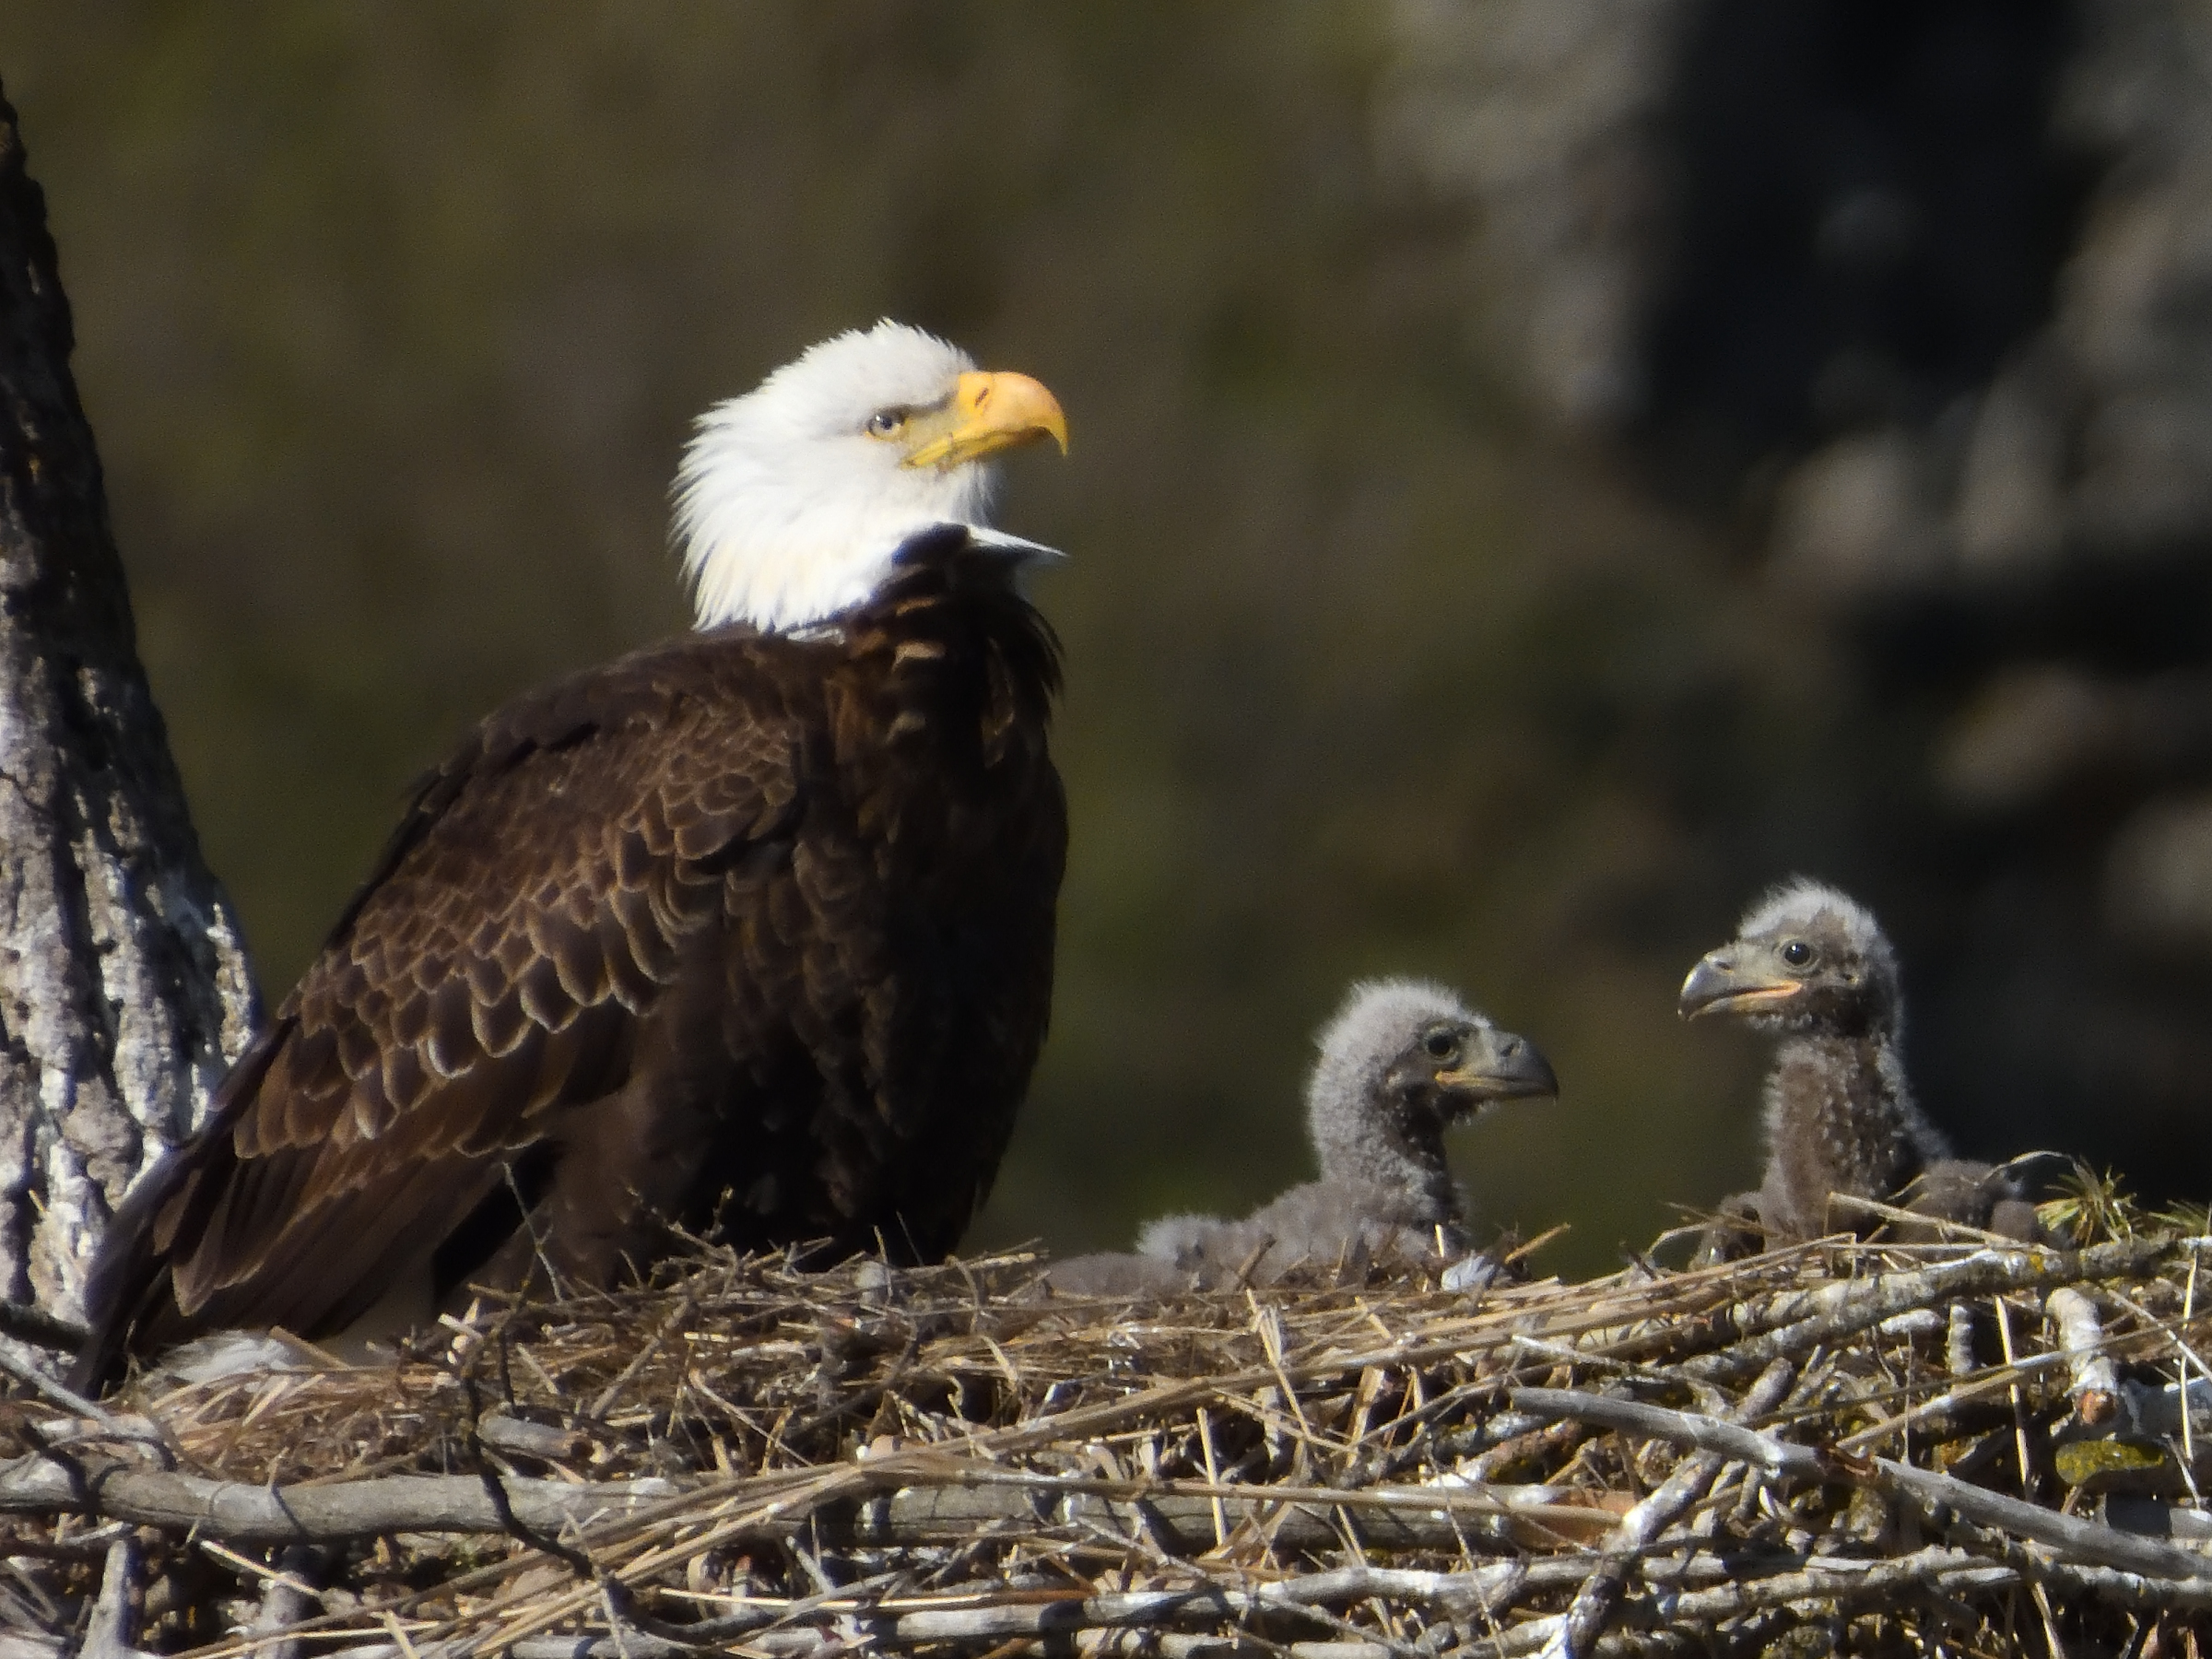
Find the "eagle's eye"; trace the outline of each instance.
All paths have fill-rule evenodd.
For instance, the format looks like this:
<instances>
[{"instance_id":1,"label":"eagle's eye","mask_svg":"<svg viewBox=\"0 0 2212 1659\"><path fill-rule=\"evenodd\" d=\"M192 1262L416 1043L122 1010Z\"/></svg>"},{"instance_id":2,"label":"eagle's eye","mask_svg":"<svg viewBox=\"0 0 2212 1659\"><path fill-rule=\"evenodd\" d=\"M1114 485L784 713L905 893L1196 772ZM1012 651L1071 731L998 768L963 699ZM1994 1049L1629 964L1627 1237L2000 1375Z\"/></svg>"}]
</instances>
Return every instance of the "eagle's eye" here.
<instances>
[{"instance_id":1,"label":"eagle's eye","mask_svg":"<svg viewBox=\"0 0 2212 1659\"><path fill-rule=\"evenodd\" d=\"M1455 1055L1459 1048L1459 1040L1456 1034L1448 1028L1437 1028L1428 1031L1423 1040L1423 1047L1428 1054L1440 1061L1449 1060Z\"/></svg>"},{"instance_id":2,"label":"eagle's eye","mask_svg":"<svg viewBox=\"0 0 2212 1659\"><path fill-rule=\"evenodd\" d=\"M1812 965L1818 956L1816 948L1809 943L1801 939L1792 939L1783 944L1779 953L1783 962L1791 968L1802 970Z\"/></svg>"},{"instance_id":3,"label":"eagle's eye","mask_svg":"<svg viewBox=\"0 0 2212 1659\"><path fill-rule=\"evenodd\" d=\"M886 408L876 412L869 417L865 424L865 429L871 437L885 438L895 436L908 421L910 412L902 408Z\"/></svg>"}]
</instances>

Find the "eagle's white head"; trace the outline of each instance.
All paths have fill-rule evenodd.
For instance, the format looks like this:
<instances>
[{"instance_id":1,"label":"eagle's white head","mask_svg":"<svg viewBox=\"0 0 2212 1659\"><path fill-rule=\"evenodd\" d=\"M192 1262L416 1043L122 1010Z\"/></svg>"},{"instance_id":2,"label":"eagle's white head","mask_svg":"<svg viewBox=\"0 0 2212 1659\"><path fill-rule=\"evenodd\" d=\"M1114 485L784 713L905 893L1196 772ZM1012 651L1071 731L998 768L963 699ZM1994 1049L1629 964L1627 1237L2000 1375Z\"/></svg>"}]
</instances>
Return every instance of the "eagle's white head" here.
<instances>
[{"instance_id":1,"label":"eagle's white head","mask_svg":"<svg viewBox=\"0 0 2212 1659\"><path fill-rule=\"evenodd\" d=\"M675 524L700 629L741 620L767 631L795 632L820 625L869 598L889 571L896 550L917 532L946 524L966 524L994 544L1048 558L1051 550L987 529L995 480L990 456L1050 436L1066 450L1065 417L1049 390L1024 374L979 372L967 353L920 330L886 320L816 345L748 394L719 405L700 418L675 482Z\"/></svg>"}]
</instances>

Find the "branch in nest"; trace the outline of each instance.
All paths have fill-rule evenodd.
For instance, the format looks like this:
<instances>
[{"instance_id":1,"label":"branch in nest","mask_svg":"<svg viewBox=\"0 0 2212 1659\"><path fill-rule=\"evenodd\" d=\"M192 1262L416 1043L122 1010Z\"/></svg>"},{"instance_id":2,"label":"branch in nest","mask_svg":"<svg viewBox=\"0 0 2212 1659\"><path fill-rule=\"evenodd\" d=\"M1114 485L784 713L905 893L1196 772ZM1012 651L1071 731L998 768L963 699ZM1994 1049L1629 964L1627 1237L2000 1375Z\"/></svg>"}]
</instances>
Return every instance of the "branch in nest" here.
<instances>
[{"instance_id":1,"label":"branch in nest","mask_svg":"<svg viewBox=\"0 0 2212 1659\"><path fill-rule=\"evenodd\" d=\"M2204 1557L2055 1512L1945 1476L1880 1458L1860 1460L1781 1441L1716 1418L1569 1390L1522 1388L1512 1392L1514 1406L1714 1451L1774 1475L1816 1482L1856 1485L1911 1499L1924 1507L1950 1510L1964 1518L2028 1538L2089 1563L2183 1582L2212 1602L2212 1565Z\"/></svg>"},{"instance_id":2,"label":"branch in nest","mask_svg":"<svg viewBox=\"0 0 2212 1659\"><path fill-rule=\"evenodd\" d=\"M32 1393L75 1416L103 1422L112 1421L111 1415L100 1406L85 1398L42 1372L29 1361L0 1346L0 1371L28 1387Z\"/></svg>"},{"instance_id":3,"label":"branch in nest","mask_svg":"<svg viewBox=\"0 0 2212 1659\"><path fill-rule=\"evenodd\" d=\"M2024 1245L2010 1250L1984 1250L1923 1268L1824 1284L1813 1289L1783 1292L1737 1309L1731 1317L1751 1335L1727 1347L1683 1360L1679 1370L1693 1380L1715 1382L1737 1382L1755 1375L1776 1358L1794 1358L1865 1329L1897 1314L1954 1299L2123 1276L2144 1268L2167 1246L2161 1239L2101 1245L2076 1254Z\"/></svg>"},{"instance_id":4,"label":"branch in nest","mask_svg":"<svg viewBox=\"0 0 2212 1659\"><path fill-rule=\"evenodd\" d=\"M1477 1535L1541 1546L1587 1539L1614 1527L1619 1512L1580 1490L1533 1485L1346 1489L1264 1486L1168 1489L985 1470L947 1472L953 1484L916 1484L860 1502L828 1529L847 1547L883 1547L964 1541L988 1530L1094 1527L1118 1536L1149 1536L1168 1549L1194 1554L1215 1547L1217 1506L1241 1524L1246 1517L1262 1522L1276 1549L1326 1552L1343 1545L1338 1518L1347 1517L1367 1547L1383 1551L1458 1550Z\"/></svg>"},{"instance_id":5,"label":"branch in nest","mask_svg":"<svg viewBox=\"0 0 2212 1659\"><path fill-rule=\"evenodd\" d=\"M2023 1581L2018 1569L1938 1547L1896 1559L1849 1566L1833 1562L1804 1570L1741 1580L1666 1598L1664 1608L1645 1600L1626 1609L1626 1619L1643 1629L1712 1630L1722 1622L1768 1608L1803 1604L1863 1605L1871 1602L1891 1602L1917 1589L1954 1595L2013 1587ZM1500 1639L1474 1641L1456 1651L1466 1659L1523 1659L1547 1646L1552 1621L1543 1620L1519 1627Z\"/></svg>"},{"instance_id":6,"label":"branch in nest","mask_svg":"<svg viewBox=\"0 0 2212 1659\"><path fill-rule=\"evenodd\" d=\"M1914 1592L1955 1597L2044 1583L2102 1598L2136 1611L2199 1610L2211 1604L2206 1588L2098 1567L2082 1567L2034 1559L2017 1547L2009 1559L1994 1561L1957 1548L1936 1547L1890 1560L1848 1561L1822 1558L1794 1571L1733 1579L1724 1583L1630 1605L1622 1621L1639 1630L1678 1633L1712 1632L1729 1621L1768 1609L1793 1607L1811 1617L1873 1604L1893 1605ZM1522 1659L1545 1646L1547 1619L1516 1628L1500 1641L1477 1641L1457 1650L1453 1659ZM1708 1652L1705 1641L1693 1639L1692 1653Z\"/></svg>"},{"instance_id":7,"label":"branch in nest","mask_svg":"<svg viewBox=\"0 0 2212 1659\"><path fill-rule=\"evenodd\" d=\"M1158 1631L1144 1626L1102 1627L1100 1630L1126 1632L1122 1641L1109 1641L1089 1651L1100 1653L1140 1653L1159 1659L1396 1659L1396 1650L1381 1642L1325 1639L1321 1641L1277 1642L1230 1632L1225 1635ZM512 1659L688 1659L700 1650L668 1641L629 1635L582 1639L565 1636L528 1638L512 1644ZM825 1659L843 1647L835 1633L810 1628L769 1633L747 1641L745 1649L782 1659L801 1659L818 1654ZM336 1650L328 1659L405 1659L394 1647ZM876 1642L888 1648L917 1643L877 1635Z\"/></svg>"},{"instance_id":8,"label":"branch in nest","mask_svg":"<svg viewBox=\"0 0 2212 1659\"><path fill-rule=\"evenodd\" d=\"M789 1532L819 1513L828 1532L851 1546L883 1547L965 1541L986 1530L1101 1524L1123 1535L1148 1534L1186 1550L1212 1547L1215 1504L1265 1522L1278 1547L1332 1548L1342 1542L1334 1517L1348 1512L1371 1547L1393 1550L1458 1550L1472 1534L1552 1545L1611 1528L1618 1513L1581 1492L1537 1486L1346 1489L1256 1486L1181 1490L955 1465L876 1473L890 1492L855 1500L850 1481L832 1482L815 1496L793 1492L761 1534ZM396 1476L276 1488L148 1470L113 1460L66 1466L50 1458L27 1457L0 1469L0 1514L92 1513L139 1524L184 1529L232 1544L333 1544L388 1533L508 1533L521 1525L541 1535L665 1511L684 1490L657 1477L578 1484L552 1479L508 1479L495 1495L478 1476ZM724 1487L693 1495L709 1503L735 1496Z\"/></svg>"},{"instance_id":9,"label":"branch in nest","mask_svg":"<svg viewBox=\"0 0 2212 1659\"><path fill-rule=\"evenodd\" d=\"M84 1326L45 1312L34 1304L0 1299L0 1334L47 1350L73 1354L86 1343L89 1334Z\"/></svg>"},{"instance_id":10,"label":"branch in nest","mask_svg":"<svg viewBox=\"0 0 2212 1659\"><path fill-rule=\"evenodd\" d=\"M298 1639L285 1634L306 1616L312 1595L302 1577L318 1567L316 1552L305 1547L287 1547L278 1558L276 1568L265 1580L261 1606L248 1632L263 1643L256 1648L257 1659L298 1659L301 1645Z\"/></svg>"},{"instance_id":11,"label":"branch in nest","mask_svg":"<svg viewBox=\"0 0 2212 1659\"><path fill-rule=\"evenodd\" d=\"M2186 1384L2144 1384L2124 1380L2120 1391L2132 1432L2150 1439L2183 1434L2184 1410L2196 1434L2203 1435L2208 1411L2212 1411L2212 1379L2200 1377L2189 1380Z\"/></svg>"},{"instance_id":12,"label":"branch in nest","mask_svg":"<svg viewBox=\"0 0 2212 1659\"><path fill-rule=\"evenodd\" d=\"M794 1617L801 1609L774 1604L684 1629L681 1641L624 1630L620 1634L525 1638L511 1645L516 1659L667 1659L713 1644L738 1643L747 1652L794 1656L818 1653L839 1639L880 1651L962 1641L992 1643L1122 1630L1155 1632L1144 1651L1201 1659L1227 1644L1243 1645L1237 1633L1175 1638L1172 1628L1319 1618L1319 1609L1380 1599L1425 1606L1448 1616L1465 1618L1494 1611L1512 1594L1566 1587L1589 1573L1595 1562L1586 1557L1527 1563L1509 1560L1456 1573L1353 1567L1251 1586L1204 1582L1188 1587L1088 1595L1011 1592L979 1606L971 1596L943 1596L969 1604L956 1606L836 1605L829 1598L811 1598L805 1623ZM1384 1659L1394 1652L1386 1643L1260 1642L1268 1652L1321 1659ZM326 1659L406 1659L394 1644L378 1643L329 1651ZM1708 1559L1693 1570L1707 1580L1724 1577L1724 1564Z\"/></svg>"},{"instance_id":13,"label":"branch in nest","mask_svg":"<svg viewBox=\"0 0 2212 1659\"><path fill-rule=\"evenodd\" d=\"M1547 1658L1583 1659L1614 1614L1638 1556L1705 1492L1728 1464L1716 1451L1701 1450L1682 1460L1669 1477L1625 1516L1593 1573L1579 1591L1566 1613L1551 1623L1555 1628L1544 1649ZM1731 1415L1739 1427L1765 1415L1783 1401L1795 1377L1795 1368L1784 1359L1772 1362Z\"/></svg>"},{"instance_id":14,"label":"branch in nest","mask_svg":"<svg viewBox=\"0 0 2212 1659\"><path fill-rule=\"evenodd\" d=\"M2080 1288L2069 1286L2053 1289L2046 1299L2045 1312L2065 1359L2071 1380L2071 1394L2079 1421L2093 1427L2109 1422L2118 1410L2120 1385L2114 1360L2104 1350L2105 1337L2095 1300Z\"/></svg>"},{"instance_id":15,"label":"branch in nest","mask_svg":"<svg viewBox=\"0 0 2212 1659\"><path fill-rule=\"evenodd\" d=\"M32 1455L0 1466L0 1514L93 1513L145 1525L190 1530L234 1544L337 1543L396 1532L496 1533L508 1527L476 1477L389 1477L325 1485L276 1488L138 1468L119 1462L87 1459L74 1470L47 1456ZM647 1478L582 1485L549 1479L514 1480L505 1487L514 1514L534 1527L555 1529L627 1516L666 1502L677 1489L665 1480Z\"/></svg>"},{"instance_id":16,"label":"branch in nest","mask_svg":"<svg viewBox=\"0 0 2212 1659\"><path fill-rule=\"evenodd\" d=\"M503 1454L526 1456L547 1462L559 1462L586 1456L592 1449L591 1439L577 1430L557 1425L540 1423L509 1414L497 1412L482 1416L476 1426L478 1439L485 1448Z\"/></svg>"},{"instance_id":17,"label":"branch in nest","mask_svg":"<svg viewBox=\"0 0 2212 1659\"><path fill-rule=\"evenodd\" d=\"M1457 1618L1493 1610L1509 1595L1561 1587L1594 1571L1595 1559L1496 1563L1460 1573L1350 1568L1253 1586L1203 1583L1190 1587L1091 1595L1010 1593L987 1604L935 1608L896 1605L811 1606L804 1623L791 1618L798 1609L772 1605L688 1628L680 1641L635 1632L527 1637L511 1645L516 1659L673 1659L710 1645L736 1644L747 1652L796 1659L843 1644L887 1652L951 1643L988 1644L1144 1631L1143 1652L1189 1659L1250 1649L1299 1659L1384 1659L1394 1651L1387 1642L1266 1641L1233 1627L1316 1616L1319 1609L1377 1599L1421 1606ZM1767 1572L1744 1572L1711 1557L1653 1565L1647 1576L1665 1595L1630 1602L1623 1621L1640 1630L1708 1629L1764 1609L1890 1602L1916 1591L1956 1596L2008 1589L2044 1578L2113 1594L2124 1606L2203 1606L2180 1585L2101 1570L1989 1559L1962 1549L1936 1546L1897 1559L1865 1561L1823 1557ZM1453 1650L1467 1659L1524 1659L1550 1641L1557 1621L1544 1618ZM394 1643L380 1642L328 1650L328 1659L407 1659ZM1176 1635L1178 1626L1221 1629L1221 1634ZM1123 1651L1112 1641L1082 1644L1085 1652Z\"/></svg>"},{"instance_id":18,"label":"branch in nest","mask_svg":"<svg viewBox=\"0 0 2212 1659\"><path fill-rule=\"evenodd\" d=\"M1970 1377L1980 1369L1975 1347L1972 1307L1965 1300L1955 1300L1949 1306L1947 1316L1946 1367L1949 1375L1960 1379Z\"/></svg>"},{"instance_id":19,"label":"branch in nest","mask_svg":"<svg viewBox=\"0 0 2212 1659\"><path fill-rule=\"evenodd\" d=\"M135 1547L130 1537L117 1539L108 1549L100 1589L80 1652L80 1659L139 1659L132 1644L134 1636L131 1599L131 1580L135 1567Z\"/></svg>"}]
</instances>

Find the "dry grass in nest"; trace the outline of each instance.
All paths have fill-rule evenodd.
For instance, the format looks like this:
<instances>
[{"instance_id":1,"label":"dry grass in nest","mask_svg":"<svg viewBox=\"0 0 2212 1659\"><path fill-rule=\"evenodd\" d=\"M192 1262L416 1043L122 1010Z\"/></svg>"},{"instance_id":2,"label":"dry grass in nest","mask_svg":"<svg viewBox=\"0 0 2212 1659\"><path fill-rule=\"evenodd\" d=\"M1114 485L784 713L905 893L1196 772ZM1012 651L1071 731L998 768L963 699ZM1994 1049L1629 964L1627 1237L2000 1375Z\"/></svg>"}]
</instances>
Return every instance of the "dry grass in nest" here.
<instances>
[{"instance_id":1,"label":"dry grass in nest","mask_svg":"<svg viewBox=\"0 0 2212 1659\"><path fill-rule=\"evenodd\" d=\"M2194 1241L2090 1182L2048 1215L2079 1247L2039 1250L1981 1238L1918 1248L1829 1241L1692 1272L1638 1265L1594 1282L1498 1285L1476 1300L1403 1282L1314 1282L1135 1303L1050 1298L1024 1253L901 1271L863 1260L822 1273L704 1251L638 1289L528 1308L484 1307L383 1369L290 1369L164 1390L146 1380L97 1420L17 1399L0 1493L12 1547L0 1591L0 1659L57 1653L89 1624L110 1647L217 1654L515 1652L526 1659L925 1649L998 1656L1046 1647L1210 1656L1237 1647L1323 1659L1567 1652L2177 1652L2212 1610L2212 1560L2191 1548L2212 1398L2193 1419L2176 1389L2211 1341Z\"/></svg>"}]
</instances>

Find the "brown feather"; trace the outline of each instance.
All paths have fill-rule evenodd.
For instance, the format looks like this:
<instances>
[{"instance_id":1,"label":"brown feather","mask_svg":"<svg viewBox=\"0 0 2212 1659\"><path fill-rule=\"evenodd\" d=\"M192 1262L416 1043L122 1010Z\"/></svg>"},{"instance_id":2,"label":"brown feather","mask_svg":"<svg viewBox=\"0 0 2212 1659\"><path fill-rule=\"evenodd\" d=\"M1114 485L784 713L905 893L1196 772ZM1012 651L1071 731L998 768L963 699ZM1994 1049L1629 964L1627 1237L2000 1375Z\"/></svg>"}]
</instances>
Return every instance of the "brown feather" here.
<instances>
[{"instance_id":1,"label":"brown feather","mask_svg":"<svg viewBox=\"0 0 2212 1659\"><path fill-rule=\"evenodd\" d=\"M740 1248L812 1241L928 1259L952 1248L988 1189L1044 1035L1066 820L1045 736L1059 666L1050 628L1009 586L1003 559L952 528L915 539L882 593L830 636L794 640L733 628L675 641L530 695L489 717L427 779L319 957L219 1090L212 1120L124 1206L102 1250L90 1295L96 1335L80 1361L80 1382L206 1329L277 1321L310 1337L339 1329L478 1215L512 1156L547 1160L533 1221L554 1272L598 1284L660 1248L668 1223L717 1227ZM519 1232L481 1265L490 1277L521 1284L535 1253Z\"/></svg>"}]
</instances>

